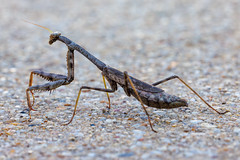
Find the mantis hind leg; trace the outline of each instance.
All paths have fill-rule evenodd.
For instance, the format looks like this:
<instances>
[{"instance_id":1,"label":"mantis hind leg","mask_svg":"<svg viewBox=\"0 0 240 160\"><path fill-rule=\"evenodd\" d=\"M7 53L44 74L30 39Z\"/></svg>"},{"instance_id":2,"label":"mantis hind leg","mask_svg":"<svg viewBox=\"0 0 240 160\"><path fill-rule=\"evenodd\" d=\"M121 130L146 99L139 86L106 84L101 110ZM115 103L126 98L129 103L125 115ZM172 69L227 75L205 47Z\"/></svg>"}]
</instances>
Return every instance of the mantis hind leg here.
<instances>
[{"instance_id":1,"label":"mantis hind leg","mask_svg":"<svg viewBox=\"0 0 240 160\"><path fill-rule=\"evenodd\" d=\"M132 87L133 90L141 104L148 118L149 123L152 130L152 131L156 132L158 132L154 130L151 122L150 117L144 105L142 100L141 99L141 98L138 93L131 79L126 71L124 73L125 84L126 82L125 87L127 87L127 88L123 89L125 90L126 93L127 91L127 95L130 95L130 90L129 92L128 87L127 82L129 82L131 87Z\"/></svg>"},{"instance_id":2,"label":"mantis hind leg","mask_svg":"<svg viewBox=\"0 0 240 160\"><path fill-rule=\"evenodd\" d=\"M196 95L210 108L219 114L224 114L230 111L220 112L215 109L208 103L194 90L183 80L178 76L177 75L173 75L173 76L168 77L160 81L154 83L151 85L155 86L162 83L166 82L173 79L177 79L176 78L180 81L187 87Z\"/></svg>"}]
</instances>

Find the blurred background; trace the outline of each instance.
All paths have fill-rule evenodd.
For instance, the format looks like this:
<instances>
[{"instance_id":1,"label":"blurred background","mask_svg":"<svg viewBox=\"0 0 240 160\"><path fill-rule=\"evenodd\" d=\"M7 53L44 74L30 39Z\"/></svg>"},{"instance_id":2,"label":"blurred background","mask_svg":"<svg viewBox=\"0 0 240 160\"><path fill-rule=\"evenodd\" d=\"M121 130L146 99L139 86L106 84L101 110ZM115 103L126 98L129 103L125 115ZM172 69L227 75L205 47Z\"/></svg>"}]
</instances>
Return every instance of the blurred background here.
<instances>
[{"instance_id":1,"label":"blurred background","mask_svg":"<svg viewBox=\"0 0 240 160\"><path fill-rule=\"evenodd\" d=\"M225 1L221 0L201 0L197 1L185 0L141 0L137 1L121 0L114 1L108 0L84 0L80 1L74 0L37 0L33 1L27 0L22 1L16 0L0 0L0 111L0 118L2 125L17 121L21 111L27 108L26 103L25 90L28 86L29 75L32 69L42 69L47 72L66 74L66 46L58 42L49 47L48 42L49 32L23 21L25 20L48 27L54 31L59 31L65 36L84 47L88 51L107 64L122 71L127 71L131 75L150 84L177 73L208 100L214 103L214 107L226 107L233 113L237 113L239 104L240 54L240 2L236 0ZM59 88L53 94L45 93L38 94L40 120L46 110L52 110L49 106L61 103L74 103L79 87L83 85L96 86L103 86L100 71L79 53L75 53L75 81L69 86ZM197 108L201 102L184 86L176 80L160 86L170 93L183 97L190 100L191 109L201 113L202 109ZM134 100L124 96L124 92L121 90L111 97L118 105L124 100L140 108L138 103ZM99 93L89 93L84 96L90 104L99 105L96 101L105 100L105 94ZM179 154L166 150L166 157L173 155L182 159L187 154ZM233 153L239 147L239 143L225 151ZM8 145L1 145L5 152L3 158L9 151ZM36 78L36 83L44 83L46 82ZM132 155L142 155L142 151L139 147L139 152ZM152 145L158 145L153 137ZM119 158L119 154L117 154L111 158ZM158 141L164 146L167 142ZM91 100L93 96L100 98ZM216 155L221 151L217 150ZM126 157L131 156L126 153ZM152 153L153 158L156 154Z\"/></svg>"},{"instance_id":2,"label":"blurred background","mask_svg":"<svg viewBox=\"0 0 240 160\"><path fill-rule=\"evenodd\" d=\"M213 1L203 0L196 2L192 2L187 0L173 1L97 1L34 1L8 1L2 0L0 11L1 25L0 23L1 35L0 41L1 43L1 72L7 74L12 69L24 81L29 69L42 68L46 68L50 71L65 71L65 57L66 47L61 44L54 44L54 46L49 46L47 42L49 33L42 29L22 21L27 20L47 27L54 31L60 31L64 35L83 46L88 50L111 66L137 74L147 80L154 81L158 80L163 76L167 76L173 73L188 76L199 76L211 73L215 80L224 75L224 78L236 79L235 75L239 72L239 52L238 54L240 32L239 34L239 5L238 1ZM81 69L81 73L90 73L81 67L95 68L94 66L84 60L86 59L77 55L76 72ZM79 65L78 62L81 63L88 63ZM216 71L212 71L213 67Z\"/></svg>"}]
</instances>

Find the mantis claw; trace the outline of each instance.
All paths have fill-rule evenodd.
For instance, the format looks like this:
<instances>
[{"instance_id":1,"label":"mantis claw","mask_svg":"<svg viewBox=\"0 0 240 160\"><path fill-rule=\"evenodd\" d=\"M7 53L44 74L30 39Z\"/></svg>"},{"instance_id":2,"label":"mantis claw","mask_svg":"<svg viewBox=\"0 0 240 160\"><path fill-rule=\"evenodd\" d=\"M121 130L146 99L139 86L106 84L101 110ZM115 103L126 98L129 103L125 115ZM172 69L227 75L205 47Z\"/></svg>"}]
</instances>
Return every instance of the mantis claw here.
<instances>
[{"instance_id":1,"label":"mantis claw","mask_svg":"<svg viewBox=\"0 0 240 160\"><path fill-rule=\"evenodd\" d=\"M27 102L29 109L29 114L30 116L30 111L37 111L31 107L34 105L34 101L35 101L34 95L32 91L30 91L33 97L33 102L31 105L30 98L28 91L29 91L27 88L26 92L27 98Z\"/></svg>"},{"instance_id":2,"label":"mantis claw","mask_svg":"<svg viewBox=\"0 0 240 160\"><path fill-rule=\"evenodd\" d=\"M227 110L224 112L217 112L222 115L227 113L231 111Z\"/></svg>"}]
</instances>

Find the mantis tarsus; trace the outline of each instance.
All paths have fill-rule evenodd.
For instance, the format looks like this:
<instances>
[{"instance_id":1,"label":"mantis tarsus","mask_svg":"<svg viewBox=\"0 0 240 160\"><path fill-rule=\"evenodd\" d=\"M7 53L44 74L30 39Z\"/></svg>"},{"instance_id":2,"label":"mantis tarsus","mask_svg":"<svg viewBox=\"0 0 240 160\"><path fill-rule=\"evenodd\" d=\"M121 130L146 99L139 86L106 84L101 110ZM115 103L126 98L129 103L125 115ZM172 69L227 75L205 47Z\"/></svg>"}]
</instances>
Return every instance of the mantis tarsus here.
<instances>
[{"instance_id":1,"label":"mantis tarsus","mask_svg":"<svg viewBox=\"0 0 240 160\"><path fill-rule=\"evenodd\" d=\"M146 114L148 118L149 124L153 132L157 132L153 129L150 117L144 105L160 109L169 109L176 108L184 106L188 107L187 101L176 96L167 94L164 90L156 87L157 85L173 79L178 79L203 101L206 105L215 111L219 114L224 114L229 111L220 112L215 109L210 105L195 91L184 81L180 77L175 75L169 77L165 79L152 84L152 85L146 83L130 76L129 76L127 72L122 72L107 65L95 57L79 45L75 43L66 37L62 36L60 32L53 32L49 29L39 25L33 24L48 30L51 34L50 35L49 43L50 45L57 41L61 41L68 47L67 58L67 64L68 74L67 76L58 74L51 73L47 73L39 70L32 71L30 75L29 88L26 89L27 101L29 109L29 115L31 119L30 111L34 110L33 107L35 99L34 96L33 91L37 90L44 91L50 91L59 87L63 85L67 85L71 83L74 79L74 51L76 50L84 56L94 64L102 73L103 81L105 88L101 88L84 86L80 87L76 101L73 114L69 122L64 125L70 124L75 116L76 112L77 105L80 97L81 91L85 89L106 92L107 94L109 104L108 108L110 109L110 98L108 93L114 93L117 89L118 85L123 88L127 96L132 96L136 98L140 103ZM32 86L33 79L33 75L37 75L51 82L42 85L38 85ZM112 89L107 89L105 79L106 78L110 85ZM32 94L33 99L31 104L29 92Z\"/></svg>"}]
</instances>

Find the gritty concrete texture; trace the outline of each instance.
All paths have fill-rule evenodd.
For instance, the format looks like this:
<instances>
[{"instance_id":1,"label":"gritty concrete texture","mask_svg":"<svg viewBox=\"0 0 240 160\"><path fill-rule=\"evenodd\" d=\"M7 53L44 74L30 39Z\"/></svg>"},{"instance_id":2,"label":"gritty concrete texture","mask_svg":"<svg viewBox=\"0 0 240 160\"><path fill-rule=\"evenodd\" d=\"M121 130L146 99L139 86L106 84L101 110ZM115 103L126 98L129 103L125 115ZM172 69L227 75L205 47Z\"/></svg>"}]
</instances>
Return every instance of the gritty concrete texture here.
<instances>
[{"instance_id":1,"label":"gritty concrete texture","mask_svg":"<svg viewBox=\"0 0 240 160\"><path fill-rule=\"evenodd\" d=\"M240 2L236 0L201 0L197 1L185 0L142 0L138 1L120 0L113 1L107 0L79 1L51 0L22 1L16 0L1 0L0 11L0 143L0 160L11 159L154 159L239 159L240 155L240 97L240 52ZM181 77L215 108L222 111L229 110L230 112L224 115L219 115L209 108L187 88L177 80L173 80L160 85L166 92L176 95L188 100L189 106L171 110L148 108L154 128L158 133L152 132L147 121L147 117L138 101L125 95L122 89L111 95L111 109L110 114L105 113L107 102L107 97L105 93L90 91L84 92L81 96L76 116L72 123L67 126L60 125L70 119L79 88L83 85L99 87L103 87L100 71L84 57L76 52L75 57L75 79L70 85L58 88L51 94L44 92L36 93L36 103L34 107L38 111L32 112L32 120L27 123L28 115L25 91L28 86L29 76L32 69L41 69L47 72L66 74L66 46L58 42L49 47L48 42L49 33L45 30L24 22L23 19L46 26L52 30L56 30L82 46L94 55L109 65L122 71L127 71L131 75L150 84L177 73ZM38 77L34 77L33 84L42 84L47 82Z\"/></svg>"}]
</instances>

